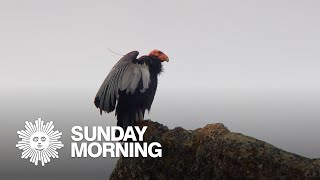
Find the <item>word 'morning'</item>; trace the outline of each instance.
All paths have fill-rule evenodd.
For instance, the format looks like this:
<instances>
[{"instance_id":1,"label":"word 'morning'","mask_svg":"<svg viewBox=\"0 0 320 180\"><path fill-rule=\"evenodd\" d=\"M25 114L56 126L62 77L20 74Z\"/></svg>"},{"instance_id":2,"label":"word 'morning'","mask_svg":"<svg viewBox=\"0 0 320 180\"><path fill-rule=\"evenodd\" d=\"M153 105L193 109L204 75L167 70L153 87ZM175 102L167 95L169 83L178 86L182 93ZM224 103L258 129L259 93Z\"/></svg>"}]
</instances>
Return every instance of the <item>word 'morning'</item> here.
<instances>
[{"instance_id":1,"label":"word 'morning'","mask_svg":"<svg viewBox=\"0 0 320 180\"><path fill-rule=\"evenodd\" d=\"M88 156L93 158L102 157L120 157L121 155L124 157L148 157L148 155L154 158L158 157L162 157L162 153L161 144L157 142L153 142L148 145L146 142L142 143L135 142L116 143L103 143L93 142L88 144L86 143L77 143L73 142L72 144L71 142L71 157L88 157Z\"/></svg>"}]
</instances>

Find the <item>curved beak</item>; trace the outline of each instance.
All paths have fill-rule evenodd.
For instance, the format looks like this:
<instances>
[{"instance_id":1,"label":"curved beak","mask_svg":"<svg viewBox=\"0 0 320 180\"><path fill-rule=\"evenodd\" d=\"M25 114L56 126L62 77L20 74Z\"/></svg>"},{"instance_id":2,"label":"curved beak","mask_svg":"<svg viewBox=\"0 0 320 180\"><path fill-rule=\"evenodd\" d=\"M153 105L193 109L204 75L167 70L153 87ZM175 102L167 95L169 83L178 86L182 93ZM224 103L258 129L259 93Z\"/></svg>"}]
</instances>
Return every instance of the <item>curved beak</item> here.
<instances>
[{"instance_id":1,"label":"curved beak","mask_svg":"<svg viewBox=\"0 0 320 180\"><path fill-rule=\"evenodd\" d=\"M159 57L159 58L161 61L162 62L167 61L165 62L169 62L169 59L167 55L163 54L162 53Z\"/></svg>"}]
</instances>

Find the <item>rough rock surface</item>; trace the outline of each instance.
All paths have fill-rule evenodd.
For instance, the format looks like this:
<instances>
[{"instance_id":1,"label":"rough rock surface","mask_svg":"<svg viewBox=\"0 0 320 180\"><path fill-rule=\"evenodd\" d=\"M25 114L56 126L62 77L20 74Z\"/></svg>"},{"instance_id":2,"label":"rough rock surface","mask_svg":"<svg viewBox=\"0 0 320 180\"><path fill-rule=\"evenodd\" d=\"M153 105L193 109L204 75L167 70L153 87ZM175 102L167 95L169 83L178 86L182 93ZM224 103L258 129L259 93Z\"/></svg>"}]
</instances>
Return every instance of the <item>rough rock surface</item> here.
<instances>
[{"instance_id":1,"label":"rough rock surface","mask_svg":"<svg viewBox=\"0 0 320 180\"><path fill-rule=\"evenodd\" d=\"M144 125L148 125L148 129L145 135L144 140L148 142L152 142L156 141L161 143L163 151L163 158L120 158L117 163L110 178L115 180L120 179L291 179L320 179L320 159L310 159L291 153L284 151L265 142L237 133L231 132L222 124L211 124L193 131L188 130L178 127L169 131L167 127L155 122L145 120Z\"/></svg>"}]
</instances>

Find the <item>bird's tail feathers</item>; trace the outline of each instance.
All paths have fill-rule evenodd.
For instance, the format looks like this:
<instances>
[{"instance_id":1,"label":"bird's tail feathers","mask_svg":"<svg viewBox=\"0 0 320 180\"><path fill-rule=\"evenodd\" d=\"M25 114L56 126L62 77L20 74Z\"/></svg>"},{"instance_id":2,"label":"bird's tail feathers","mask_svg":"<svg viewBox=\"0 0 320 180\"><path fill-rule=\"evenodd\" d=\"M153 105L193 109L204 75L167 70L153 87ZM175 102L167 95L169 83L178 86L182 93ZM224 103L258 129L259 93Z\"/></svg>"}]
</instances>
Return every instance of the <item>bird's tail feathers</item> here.
<instances>
[{"instance_id":1,"label":"bird's tail feathers","mask_svg":"<svg viewBox=\"0 0 320 180\"><path fill-rule=\"evenodd\" d=\"M126 132L127 128L127 127L131 126L135 126L136 125L136 121L137 117L135 113L129 114L121 114L121 113L117 115L117 126L119 126L123 128L124 132ZM120 133L119 131L116 131L116 137L119 137ZM138 135L136 131L134 130L136 135ZM128 139L128 141L132 141L132 139Z\"/></svg>"}]
</instances>

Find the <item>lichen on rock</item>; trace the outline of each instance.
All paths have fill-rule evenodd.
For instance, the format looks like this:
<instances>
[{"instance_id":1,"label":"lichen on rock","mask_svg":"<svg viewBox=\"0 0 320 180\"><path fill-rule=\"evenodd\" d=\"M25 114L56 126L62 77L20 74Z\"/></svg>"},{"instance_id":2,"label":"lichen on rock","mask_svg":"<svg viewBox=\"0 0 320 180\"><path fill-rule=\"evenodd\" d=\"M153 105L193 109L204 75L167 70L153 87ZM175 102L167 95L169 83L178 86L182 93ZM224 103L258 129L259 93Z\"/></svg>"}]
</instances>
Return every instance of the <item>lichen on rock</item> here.
<instances>
[{"instance_id":1,"label":"lichen on rock","mask_svg":"<svg viewBox=\"0 0 320 180\"><path fill-rule=\"evenodd\" d=\"M110 177L112 180L123 179L320 179L320 159L310 159L291 153L282 150L267 143L239 133L230 132L223 124L210 124L204 127L192 131L178 127L171 130L159 123L147 120L143 124L149 126L143 139L147 142L159 142L162 146L163 154L162 158L143 157L135 158L125 158L121 157L118 161Z\"/></svg>"}]
</instances>

